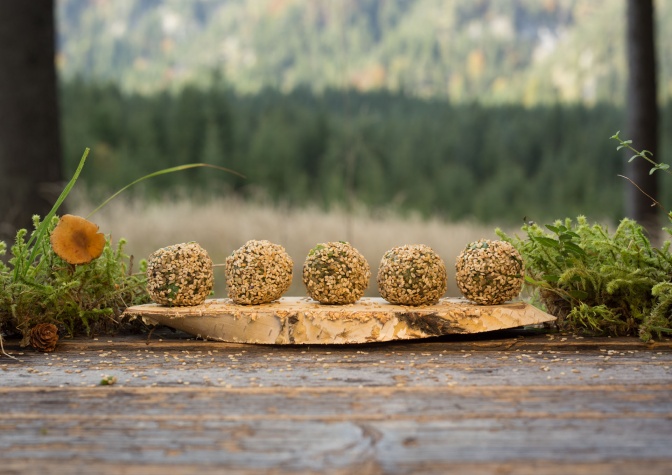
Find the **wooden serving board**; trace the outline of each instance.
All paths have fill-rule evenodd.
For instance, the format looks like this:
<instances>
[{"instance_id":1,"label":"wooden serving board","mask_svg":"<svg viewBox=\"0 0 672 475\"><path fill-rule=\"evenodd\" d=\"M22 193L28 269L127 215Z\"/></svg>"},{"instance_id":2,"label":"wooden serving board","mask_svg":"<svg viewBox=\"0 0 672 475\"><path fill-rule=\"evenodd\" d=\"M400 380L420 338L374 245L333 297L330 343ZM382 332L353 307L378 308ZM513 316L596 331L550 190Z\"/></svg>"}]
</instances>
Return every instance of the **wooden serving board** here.
<instances>
[{"instance_id":1,"label":"wooden serving board","mask_svg":"<svg viewBox=\"0 0 672 475\"><path fill-rule=\"evenodd\" d=\"M156 304L146 304L127 308L124 314L143 318L147 323L165 325L205 339L229 342L268 344L341 344L364 343L423 338L452 334L469 334L524 326L555 321L554 317L528 304L520 302L489 306L476 305L463 299L441 299L438 304L414 307L390 304L381 298L364 298L351 305L322 305L308 298L284 297L270 304L254 305L236 305L229 299L209 299L203 305L187 307L167 307Z\"/></svg>"}]
</instances>

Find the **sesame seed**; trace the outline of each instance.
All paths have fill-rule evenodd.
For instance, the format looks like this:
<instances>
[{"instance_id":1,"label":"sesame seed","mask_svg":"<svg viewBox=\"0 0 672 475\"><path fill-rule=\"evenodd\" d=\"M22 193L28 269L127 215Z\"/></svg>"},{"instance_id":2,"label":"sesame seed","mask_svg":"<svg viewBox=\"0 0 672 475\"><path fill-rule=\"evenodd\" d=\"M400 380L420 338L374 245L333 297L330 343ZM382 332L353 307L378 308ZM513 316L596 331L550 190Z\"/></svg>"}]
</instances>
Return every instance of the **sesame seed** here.
<instances>
[{"instance_id":1,"label":"sesame seed","mask_svg":"<svg viewBox=\"0 0 672 475\"><path fill-rule=\"evenodd\" d=\"M212 261L205 250L198 244L194 242L177 244L159 249L150 255L147 265L147 289L150 296L157 304L168 306L188 306L199 305L203 303L212 290L214 284Z\"/></svg>"},{"instance_id":2,"label":"sesame seed","mask_svg":"<svg viewBox=\"0 0 672 475\"><path fill-rule=\"evenodd\" d=\"M292 279L293 262L291 258L282 246L265 240L251 240L227 257L225 269L228 294L234 303L247 305L268 303L278 299L289 289Z\"/></svg>"},{"instance_id":3,"label":"sesame seed","mask_svg":"<svg viewBox=\"0 0 672 475\"><path fill-rule=\"evenodd\" d=\"M309 253L304 262L303 271L303 282L311 298L324 304L352 304L362 297L368 284L371 273L369 265L365 258L352 246L345 242L329 242L316 245Z\"/></svg>"},{"instance_id":4,"label":"sesame seed","mask_svg":"<svg viewBox=\"0 0 672 475\"><path fill-rule=\"evenodd\" d=\"M522 258L513 245L504 241L493 241L485 239L470 243L456 259L456 282L459 289L466 298L478 304L487 305L501 304L518 296L522 288L524 277L524 267Z\"/></svg>"},{"instance_id":5,"label":"sesame seed","mask_svg":"<svg viewBox=\"0 0 672 475\"><path fill-rule=\"evenodd\" d=\"M444 262L428 245L404 245L389 250L384 254L380 264L377 276L377 283L381 296L391 303L405 305L414 305L435 304L447 290L447 274Z\"/></svg>"}]
</instances>

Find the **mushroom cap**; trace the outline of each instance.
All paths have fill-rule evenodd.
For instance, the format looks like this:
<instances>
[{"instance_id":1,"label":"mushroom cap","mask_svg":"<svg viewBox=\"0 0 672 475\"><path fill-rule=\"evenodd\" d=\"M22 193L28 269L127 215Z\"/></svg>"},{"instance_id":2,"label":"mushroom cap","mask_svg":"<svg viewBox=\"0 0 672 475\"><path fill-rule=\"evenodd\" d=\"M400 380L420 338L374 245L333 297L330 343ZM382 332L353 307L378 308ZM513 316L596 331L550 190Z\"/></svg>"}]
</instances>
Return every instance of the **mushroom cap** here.
<instances>
[{"instance_id":1,"label":"mushroom cap","mask_svg":"<svg viewBox=\"0 0 672 475\"><path fill-rule=\"evenodd\" d=\"M106 239L103 234L98 232L99 228L98 226L82 217L68 214L61 216L59 222L50 235L50 240L52 248L57 255L68 263L76 265L88 263L99 257L102 253L105 246Z\"/></svg>"}]
</instances>

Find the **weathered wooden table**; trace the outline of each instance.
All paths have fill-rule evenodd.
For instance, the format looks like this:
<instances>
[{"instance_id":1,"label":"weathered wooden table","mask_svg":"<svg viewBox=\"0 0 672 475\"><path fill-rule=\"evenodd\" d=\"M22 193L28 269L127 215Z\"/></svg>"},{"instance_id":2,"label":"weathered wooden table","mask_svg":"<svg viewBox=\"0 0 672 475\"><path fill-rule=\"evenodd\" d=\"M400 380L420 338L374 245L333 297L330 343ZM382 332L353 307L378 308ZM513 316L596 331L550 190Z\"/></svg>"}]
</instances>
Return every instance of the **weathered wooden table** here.
<instances>
[{"instance_id":1,"label":"weathered wooden table","mask_svg":"<svg viewBox=\"0 0 672 475\"><path fill-rule=\"evenodd\" d=\"M201 341L166 329L156 332L148 342L141 335L64 341L54 354L40 354L7 341L5 348L20 360L0 359L0 473L164 474L169 473L412 473L525 474L672 473L672 344L669 340L647 346L634 339L582 339L567 335L511 330L466 337L449 337L409 342L343 346L266 346ZM99 385L105 374L118 378L113 386Z\"/></svg>"}]
</instances>

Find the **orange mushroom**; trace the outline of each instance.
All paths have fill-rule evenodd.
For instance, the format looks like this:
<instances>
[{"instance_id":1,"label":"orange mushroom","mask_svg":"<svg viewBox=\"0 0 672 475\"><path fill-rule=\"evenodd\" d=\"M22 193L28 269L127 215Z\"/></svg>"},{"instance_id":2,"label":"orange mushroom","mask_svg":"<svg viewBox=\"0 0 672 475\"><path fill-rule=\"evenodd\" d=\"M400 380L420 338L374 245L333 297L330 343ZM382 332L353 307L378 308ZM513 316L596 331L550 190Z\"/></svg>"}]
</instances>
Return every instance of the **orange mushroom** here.
<instances>
[{"instance_id":1,"label":"orange mushroom","mask_svg":"<svg viewBox=\"0 0 672 475\"><path fill-rule=\"evenodd\" d=\"M83 264L88 263L97 258L102 254L106 240L104 235L98 232L99 227L95 224L81 217L67 214L62 216L51 234L50 239L52 248L57 255L70 264Z\"/></svg>"}]
</instances>

